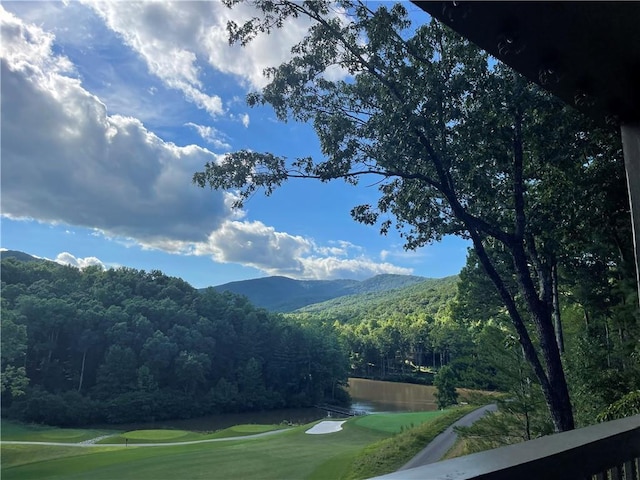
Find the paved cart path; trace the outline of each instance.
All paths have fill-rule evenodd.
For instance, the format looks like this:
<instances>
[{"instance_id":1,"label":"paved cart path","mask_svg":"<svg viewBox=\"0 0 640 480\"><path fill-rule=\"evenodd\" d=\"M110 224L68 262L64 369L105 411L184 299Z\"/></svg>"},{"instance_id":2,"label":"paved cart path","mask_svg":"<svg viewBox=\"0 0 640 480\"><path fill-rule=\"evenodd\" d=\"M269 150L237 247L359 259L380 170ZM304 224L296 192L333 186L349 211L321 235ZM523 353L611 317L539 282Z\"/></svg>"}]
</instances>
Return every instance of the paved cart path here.
<instances>
[{"instance_id":1,"label":"paved cart path","mask_svg":"<svg viewBox=\"0 0 640 480\"><path fill-rule=\"evenodd\" d=\"M107 437L101 437L77 443L47 442L21 441L2 441L0 444L5 445L42 445L57 446L80 447L152 447L171 446L188 445L204 443L218 442L255 439L281 433L290 430L288 428L251 435L228 437L180 442L152 443L130 443L127 445L123 443L113 444L106 443L102 444L94 443L97 441Z\"/></svg>"},{"instance_id":2,"label":"paved cart path","mask_svg":"<svg viewBox=\"0 0 640 480\"><path fill-rule=\"evenodd\" d=\"M443 432L437 436L421 451L398 470L404 470L437 462L449 451L456 441L457 437L454 427L461 426L469 426L487 413L498 410L496 404L491 404L473 411L454 423Z\"/></svg>"}]
</instances>

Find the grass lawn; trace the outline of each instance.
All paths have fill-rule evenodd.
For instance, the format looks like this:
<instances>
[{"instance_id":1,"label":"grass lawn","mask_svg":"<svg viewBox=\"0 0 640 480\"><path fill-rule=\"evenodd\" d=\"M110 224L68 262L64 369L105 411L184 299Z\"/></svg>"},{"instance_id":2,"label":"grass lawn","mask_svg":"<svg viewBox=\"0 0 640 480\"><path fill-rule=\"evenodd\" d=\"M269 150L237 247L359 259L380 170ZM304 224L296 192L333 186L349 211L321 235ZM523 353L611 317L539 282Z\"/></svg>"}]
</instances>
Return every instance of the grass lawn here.
<instances>
[{"instance_id":1,"label":"grass lawn","mask_svg":"<svg viewBox=\"0 0 640 480\"><path fill-rule=\"evenodd\" d=\"M431 420L411 429L379 441L364 448L351 463L349 471L345 474L347 479L363 479L392 472L398 469L414 456L436 436L457 420L478 407L473 405L446 410L435 416Z\"/></svg>"},{"instance_id":2,"label":"grass lawn","mask_svg":"<svg viewBox=\"0 0 640 480\"><path fill-rule=\"evenodd\" d=\"M84 479L99 480L152 479L156 480L195 479L203 478L214 479L249 478L268 479L339 479L346 473L353 459L363 447L388 436L386 433L358 426L351 421L345 424L342 431L325 435L308 435L304 432L311 424L269 437L257 439L178 446L137 447L130 442L129 446L84 448L19 445L2 445L2 480L21 479Z\"/></svg>"},{"instance_id":3,"label":"grass lawn","mask_svg":"<svg viewBox=\"0 0 640 480\"><path fill-rule=\"evenodd\" d=\"M427 421L431 421L438 416L444 413L444 411L429 411L427 412L419 412L369 415L356 418L355 423L360 426L389 433L398 433L407 429L415 427Z\"/></svg>"},{"instance_id":4,"label":"grass lawn","mask_svg":"<svg viewBox=\"0 0 640 480\"><path fill-rule=\"evenodd\" d=\"M349 419L338 432L322 435L310 435L303 433L315 423L297 427L268 437L174 446L142 447L135 443L163 443L255 434L279 428L275 425L240 425L210 435L178 430L142 430L123 433L119 432L104 441L117 443L111 446L104 444L92 448L36 445L2 445L2 480L86 479L97 480L134 480L219 479L289 479L336 480L348 477L361 479L362 469L354 469L354 462L361 464L373 454L379 463L380 456L387 456L386 444L400 442L399 448L403 450L417 446L417 439L424 439L427 432L407 437L407 433L424 429L433 423L438 431L452 421L450 413L436 412L379 414ZM106 434L104 430L73 430L75 434L59 432L67 429L35 428L3 423L3 440L25 440L56 441L60 438L72 438L77 441ZM128 447L118 444L126 438L130 439ZM463 409L459 409L454 416L461 415ZM406 432L414 424L416 428Z\"/></svg>"},{"instance_id":5,"label":"grass lawn","mask_svg":"<svg viewBox=\"0 0 640 480\"><path fill-rule=\"evenodd\" d=\"M95 438L99 436L119 433L120 432L109 430L87 429L71 429L37 425L19 424L2 419L0 424L2 440L25 441L51 442L66 443L76 443Z\"/></svg>"},{"instance_id":6,"label":"grass lawn","mask_svg":"<svg viewBox=\"0 0 640 480\"><path fill-rule=\"evenodd\" d=\"M281 425L260 425L248 424L246 425L238 425L208 434L204 434L196 432L180 430L164 430L160 429L154 430L140 430L132 431L109 437L98 442L100 445L123 444L127 443L131 445L138 443L164 443L183 442L222 438L247 436L285 428Z\"/></svg>"}]
</instances>

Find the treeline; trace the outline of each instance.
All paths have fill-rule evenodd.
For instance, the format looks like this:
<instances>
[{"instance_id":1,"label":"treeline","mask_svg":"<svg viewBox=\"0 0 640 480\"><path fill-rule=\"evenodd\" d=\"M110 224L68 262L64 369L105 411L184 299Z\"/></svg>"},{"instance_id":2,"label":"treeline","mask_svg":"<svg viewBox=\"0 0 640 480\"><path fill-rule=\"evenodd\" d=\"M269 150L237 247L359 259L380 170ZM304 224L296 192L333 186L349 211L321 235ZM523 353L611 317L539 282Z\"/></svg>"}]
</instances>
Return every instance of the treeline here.
<instances>
[{"instance_id":1,"label":"treeline","mask_svg":"<svg viewBox=\"0 0 640 480\"><path fill-rule=\"evenodd\" d=\"M337 299L303 308L291 315L295 318L331 326L340 336L348 347L352 374L360 377L431 384L436 370L453 359L469 355L473 344L470 333L460 325L449 320L447 314L450 303L456 298L458 275L441 279L432 279L397 290L381 293L356 295ZM484 382L481 387L489 388Z\"/></svg>"},{"instance_id":2,"label":"treeline","mask_svg":"<svg viewBox=\"0 0 640 480\"><path fill-rule=\"evenodd\" d=\"M348 359L336 335L331 329L311 324L304 325L254 307L243 297L227 293L220 294L211 289L199 292L180 279L169 277L158 271L145 272L126 268L106 270L91 266L82 270L46 261L24 262L9 258L2 261L2 412L14 418L57 425L79 425L97 422L118 423L194 417L206 414L306 406L328 399L334 402L347 401L347 395L338 387L347 381Z\"/></svg>"},{"instance_id":3,"label":"treeline","mask_svg":"<svg viewBox=\"0 0 640 480\"><path fill-rule=\"evenodd\" d=\"M457 387L507 392L510 401L503 404L502 412L508 412L497 429L516 430L512 438L526 439L553 432L553 428L542 393L529 364L525 359L515 331L503 304L474 256L470 253L466 265L454 282L416 286L375 297L355 297L327 303L325 310L315 305L311 311L295 314L298 320L332 327L348 348L352 376L432 384L444 372ZM562 359L567 374L573 407L578 425L592 424L599 418L610 418L613 410L619 416L639 413L637 397L640 392L640 327L631 256L618 253L613 242L606 241L612 236L631 237L623 222L620 232L602 230L598 244L594 241L583 255L567 258L558 270L557 317L558 342L562 345Z\"/></svg>"},{"instance_id":4,"label":"treeline","mask_svg":"<svg viewBox=\"0 0 640 480\"><path fill-rule=\"evenodd\" d=\"M506 412L495 430L512 431L505 439L526 439L553 432L553 428L540 387L524 355L506 309L475 255L469 253L466 266L456 278L424 283L382 294L345 297L305 308L292 315L310 324L321 324L334 329L348 348L352 375L379 379L433 383L435 375L446 371L456 386L507 392L509 396L501 411ZM624 184L624 173L617 164L593 164L592 178L580 178L586 184L600 182L591 215L576 218L564 234L564 246L555 260L553 301L556 336L567 377L574 414L578 425L592 424L598 419L640 413L640 325L630 226L624 189L615 187ZM512 278L508 287L515 293L517 279L510 261L498 247L487 242L487 247L505 278ZM583 197L591 191L584 187ZM536 337L534 346L541 348Z\"/></svg>"}]
</instances>

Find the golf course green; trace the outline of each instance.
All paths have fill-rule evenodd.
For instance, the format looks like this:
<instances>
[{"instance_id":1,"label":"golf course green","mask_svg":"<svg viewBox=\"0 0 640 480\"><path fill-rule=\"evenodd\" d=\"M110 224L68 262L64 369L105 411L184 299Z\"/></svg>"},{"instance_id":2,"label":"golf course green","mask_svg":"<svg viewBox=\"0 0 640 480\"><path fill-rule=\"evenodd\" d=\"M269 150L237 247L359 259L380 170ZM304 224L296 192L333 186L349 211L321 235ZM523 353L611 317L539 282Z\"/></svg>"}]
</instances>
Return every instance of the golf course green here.
<instances>
[{"instance_id":1,"label":"golf course green","mask_svg":"<svg viewBox=\"0 0 640 480\"><path fill-rule=\"evenodd\" d=\"M403 434L439 418L449 424L462 414L463 408L449 411L370 415L348 419L340 431L321 435L309 435L304 433L318 422L294 427L285 427L277 425L241 425L209 434L203 434L178 430L142 430L126 432L99 430L64 429L36 426L26 426L2 420L1 471L3 480L24 479L38 479L145 480L258 478L263 479L328 479L353 478L352 464L364 448L384 439ZM52 442L56 445L10 443L17 442ZM86 447L92 438L100 438L99 442Z\"/></svg>"}]
</instances>

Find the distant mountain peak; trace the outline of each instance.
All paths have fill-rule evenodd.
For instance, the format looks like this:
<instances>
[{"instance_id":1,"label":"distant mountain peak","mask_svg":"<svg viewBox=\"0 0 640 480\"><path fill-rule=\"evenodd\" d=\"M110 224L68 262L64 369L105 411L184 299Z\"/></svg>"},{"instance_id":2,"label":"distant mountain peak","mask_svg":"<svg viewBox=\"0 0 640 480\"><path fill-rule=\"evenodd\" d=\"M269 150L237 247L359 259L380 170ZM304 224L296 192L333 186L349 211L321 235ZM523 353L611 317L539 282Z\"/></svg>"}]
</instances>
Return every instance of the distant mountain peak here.
<instances>
[{"instance_id":1,"label":"distant mountain peak","mask_svg":"<svg viewBox=\"0 0 640 480\"><path fill-rule=\"evenodd\" d=\"M340 297L364 293L382 292L406 287L427 280L423 277L392 274L380 274L362 281L345 279L333 280L297 280L282 276L275 276L231 282L213 287L217 292L227 291L245 296L255 305L272 311L289 312L310 305Z\"/></svg>"},{"instance_id":2,"label":"distant mountain peak","mask_svg":"<svg viewBox=\"0 0 640 480\"><path fill-rule=\"evenodd\" d=\"M0 260L8 258L13 258L20 261L30 262L35 261L42 261L43 259L31 255L24 252L13 250L3 249L5 250L0 250Z\"/></svg>"}]
</instances>

